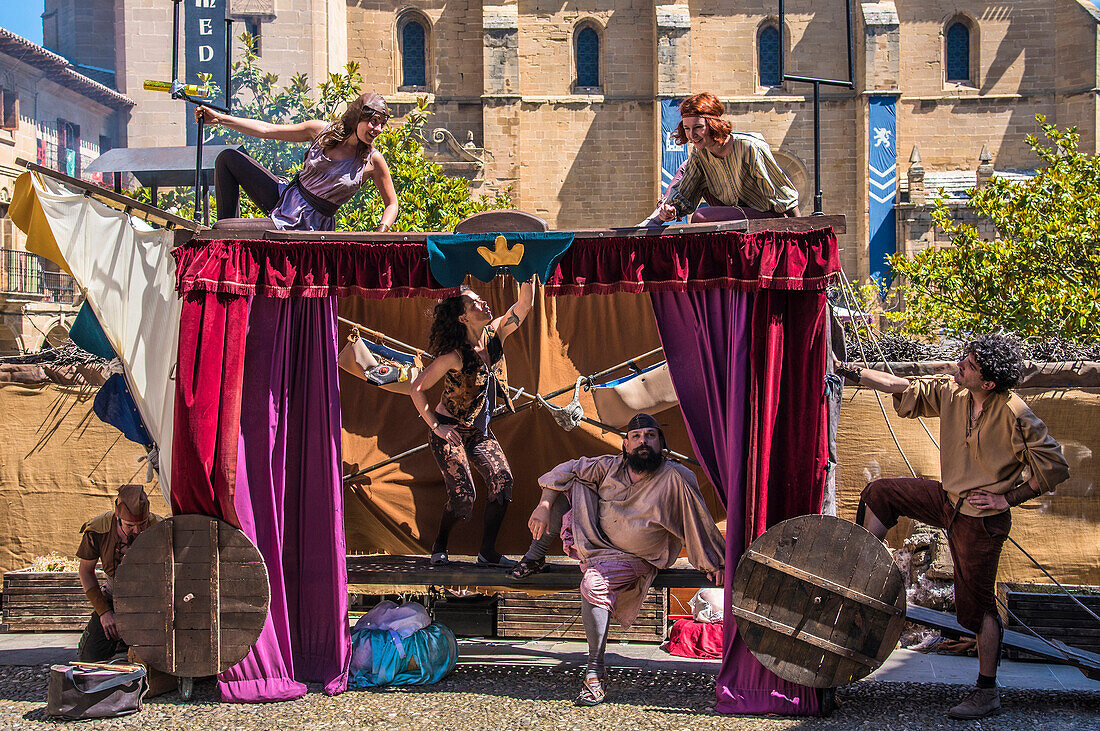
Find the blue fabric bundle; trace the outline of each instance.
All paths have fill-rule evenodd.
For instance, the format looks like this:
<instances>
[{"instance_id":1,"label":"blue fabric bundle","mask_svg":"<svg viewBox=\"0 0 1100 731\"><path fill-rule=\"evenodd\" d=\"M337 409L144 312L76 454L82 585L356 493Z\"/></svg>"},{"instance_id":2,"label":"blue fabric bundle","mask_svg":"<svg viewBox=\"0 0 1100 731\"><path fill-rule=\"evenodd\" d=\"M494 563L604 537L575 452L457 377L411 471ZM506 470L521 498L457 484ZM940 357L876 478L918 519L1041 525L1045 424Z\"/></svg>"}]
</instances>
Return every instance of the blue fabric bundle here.
<instances>
[{"instance_id":1,"label":"blue fabric bundle","mask_svg":"<svg viewBox=\"0 0 1100 731\"><path fill-rule=\"evenodd\" d=\"M149 448L155 444L145 427L135 402L129 390L124 375L116 373L109 378L100 388L93 401L93 411L100 420L119 429L126 438Z\"/></svg>"},{"instance_id":2,"label":"blue fabric bundle","mask_svg":"<svg viewBox=\"0 0 1100 731\"><path fill-rule=\"evenodd\" d=\"M451 630L436 621L403 639L395 631L358 629L352 632L352 659L348 683L351 688L366 688L393 685L412 685L435 684L455 669L458 656L458 645Z\"/></svg>"}]
</instances>

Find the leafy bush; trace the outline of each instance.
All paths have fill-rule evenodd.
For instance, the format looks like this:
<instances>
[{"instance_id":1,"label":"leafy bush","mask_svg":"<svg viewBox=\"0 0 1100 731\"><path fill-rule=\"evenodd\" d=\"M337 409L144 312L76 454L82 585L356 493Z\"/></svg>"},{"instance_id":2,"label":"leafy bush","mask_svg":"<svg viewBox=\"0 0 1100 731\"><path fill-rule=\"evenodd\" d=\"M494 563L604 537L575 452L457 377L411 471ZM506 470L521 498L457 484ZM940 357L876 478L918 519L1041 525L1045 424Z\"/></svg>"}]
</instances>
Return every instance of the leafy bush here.
<instances>
[{"instance_id":1,"label":"leafy bush","mask_svg":"<svg viewBox=\"0 0 1100 731\"><path fill-rule=\"evenodd\" d=\"M952 247L927 249L912 255L896 255L889 259L895 273L905 278L900 287L905 307L897 314L906 335L967 338L981 332L1006 331L1030 342L1052 339L1081 343L1100 343L1100 247L1100 156L1081 153L1076 129L1061 131L1037 116L1046 142L1031 134L1026 142L1043 164L1032 179L1019 183L995 177L986 188L971 191L967 207L993 223L997 238L985 241L974 226L953 219L951 210L943 199L937 200L931 213L939 228L951 237Z\"/></svg>"}]
</instances>

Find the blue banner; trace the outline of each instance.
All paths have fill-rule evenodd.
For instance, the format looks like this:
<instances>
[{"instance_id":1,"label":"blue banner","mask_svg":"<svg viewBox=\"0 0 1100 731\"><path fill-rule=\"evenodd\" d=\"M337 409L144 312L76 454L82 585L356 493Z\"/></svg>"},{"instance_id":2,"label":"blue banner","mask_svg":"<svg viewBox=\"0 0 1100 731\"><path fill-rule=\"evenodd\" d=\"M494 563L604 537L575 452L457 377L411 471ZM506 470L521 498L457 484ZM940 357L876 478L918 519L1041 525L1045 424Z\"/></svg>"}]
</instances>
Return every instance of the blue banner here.
<instances>
[{"instance_id":1,"label":"blue banner","mask_svg":"<svg viewBox=\"0 0 1100 731\"><path fill-rule=\"evenodd\" d=\"M681 119L679 109L681 99L665 99L660 101L661 107L661 138L660 142L661 160L661 171L659 196L663 196L667 187L683 162L687 160L690 150L690 144L680 145L671 138ZM687 222L688 217L684 217L680 222Z\"/></svg>"},{"instance_id":2,"label":"blue banner","mask_svg":"<svg viewBox=\"0 0 1100 731\"><path fill-rule=\"evenodd\" d=\"M180 80L187 84L200 84L198 73L211 74L213 82L218 85L220 93L213 101L220 103L224 90L225 62L226 8L227 0L184 0L184 36L183 40L184 78ZM187 145L197 145L197 125L194 118L193 106L184 103L180 108L184 110L186 115Z\"/></svg>"},{"instance_id":3,"label":"blue banner","mask_svg":"<svg viewBox=\"0 0 1100 731\"><path fill-rule=\"evenodd\" d=\"M896 252L896 232L895 201L897 185L896 121L895 96L881 96L869 98L869 167L868 171L869 199L869 272L872 279L886 285L890 281L889 267L886 257Z\"/></svg>"}]
</instances>

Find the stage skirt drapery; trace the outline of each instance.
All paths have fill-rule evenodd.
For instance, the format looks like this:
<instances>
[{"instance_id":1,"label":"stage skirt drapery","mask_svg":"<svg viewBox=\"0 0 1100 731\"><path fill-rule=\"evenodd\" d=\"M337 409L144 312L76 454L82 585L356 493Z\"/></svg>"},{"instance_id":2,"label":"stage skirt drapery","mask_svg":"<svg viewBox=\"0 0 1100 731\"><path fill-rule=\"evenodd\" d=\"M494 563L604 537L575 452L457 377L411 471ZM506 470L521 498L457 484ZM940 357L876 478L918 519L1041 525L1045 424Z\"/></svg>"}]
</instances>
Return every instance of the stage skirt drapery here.
<instances>
[{"instance_id":1,"label":"stage skirt drapery","mask_svg":"<svg viewBox=\"0 0 1100 731\"><path fill-rule=\"evenodd\" d=\"M323 682L329 693L345 688L348 650L340 475L340 409L336 370L336 331L331 297L440 297L455 293L433 279L423 243L296 242L197 239L176 248L177 288L184 303L180 329L172 499L175 512L201 512L229 519L257 541L271 574L272 610L259 642L243 662L219 676L224 699L242 701L282 700L303 694L303 681ZM817 456L824 453L823 354L818 333L828 278L840 270L835 236L826 229L805 232L715 233L650 237L576 238L544 286L547 296L651 292L666 354L696 452L728 505L727 560L732 568L749 541L779 519L819 509L824 475ZM726 712L807 714L817 712L813 690L787 684L765 671L737 641L731 624L719 686L719 709Z\"/></svg>"}]
</instances>

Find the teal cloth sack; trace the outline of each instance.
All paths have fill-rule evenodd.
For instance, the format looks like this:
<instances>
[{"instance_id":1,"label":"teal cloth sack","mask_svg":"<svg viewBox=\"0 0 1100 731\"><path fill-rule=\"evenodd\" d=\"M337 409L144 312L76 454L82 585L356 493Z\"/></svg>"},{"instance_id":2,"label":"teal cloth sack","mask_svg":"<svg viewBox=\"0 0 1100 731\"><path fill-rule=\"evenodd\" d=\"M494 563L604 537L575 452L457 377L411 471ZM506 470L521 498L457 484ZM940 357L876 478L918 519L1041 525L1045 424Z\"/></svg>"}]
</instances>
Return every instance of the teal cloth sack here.
<instances>
[{"instance_id":1,"label":"teal cloth sack","mask_svg":"<svg viewBox=\"0 0 1100 731\"><path fill-rule=\"evenodd\" d=\"M560 258L573 242L574 234L570 232L530 233L493 233L430 235L426 237L431 273L443 287L459 287L468 274L484 282L491 281L497 274L508 273L517 281L523 282L538 274L542 282L548 281Z\"/></svg>"},{"instance_id":2,"label":"teal cloth sack","mask_svg":"<svg viewBox=\"0 0 1100 731\"><path fill-rule=\"evenodd\" d=\"M359 629L352 633L352 656L348 684L351 688L366 688L393 685L414 685L433 684L441 680L454 670L458 656L458 645L451 630L437 621L403 639L395 631Z\"/></svg>"}]
</instances>

